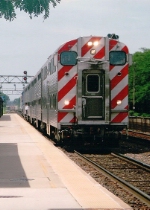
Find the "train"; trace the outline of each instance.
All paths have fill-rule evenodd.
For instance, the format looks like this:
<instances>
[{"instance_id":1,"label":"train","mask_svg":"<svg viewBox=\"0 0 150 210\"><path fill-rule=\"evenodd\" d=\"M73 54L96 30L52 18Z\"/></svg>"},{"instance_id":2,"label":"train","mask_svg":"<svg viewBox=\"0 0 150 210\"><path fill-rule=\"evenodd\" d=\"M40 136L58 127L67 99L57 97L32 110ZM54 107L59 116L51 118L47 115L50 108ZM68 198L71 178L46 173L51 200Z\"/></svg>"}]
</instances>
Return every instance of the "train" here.
<instances>
[{"instance_id":1,"label":"train","mask_svg":"<svg viewBox=\"0 0 150 210\"><path fill-rule=\"evenodd\" d=\"M0 95L0 117L4 116L3 115L3 99Z\"/></svg>"},{"instance_id":2,"label":"train","mask_svg":"<svg viewBox=\"0 0 150 210\"><path fill-rule=\"evenodd\" d=\"M60 46L58 48L54 53L50 55L45 63L24 89L21 97L23 108L23 116L32 124L47 135L52 139L62 144L73 144L82 145L89 144L112 145L118 143L120 136L120 132L128 127L128 76L129 66L132 65L132 56L129 52L128 47L123 43L119 41L118 35L113 34L109 34L106 36L84 36L68 41ZM27 114L25 108L25 104L29 106Z\"/></svg>"}]
</instances>

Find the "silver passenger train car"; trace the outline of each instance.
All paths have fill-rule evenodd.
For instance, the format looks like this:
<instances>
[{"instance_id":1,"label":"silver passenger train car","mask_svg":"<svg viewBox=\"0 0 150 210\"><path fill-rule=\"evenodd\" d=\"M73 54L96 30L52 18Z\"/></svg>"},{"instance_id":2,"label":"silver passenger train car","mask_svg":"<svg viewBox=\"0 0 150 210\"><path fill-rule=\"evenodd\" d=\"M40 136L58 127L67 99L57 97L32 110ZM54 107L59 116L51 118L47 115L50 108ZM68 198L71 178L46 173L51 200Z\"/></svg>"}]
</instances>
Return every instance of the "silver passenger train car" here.
<instances>
[{"instance_id":1,"label":"silver passenger train car","mask_svg":"<svg viewBox=\"0 0 150 210\"><path fill-rule=\"evenodd\" d=\"M29 107L27 115L28 121L33 124L54 139L65 143L76 142L83 143L87 141L92 142L112 144L118 142L120 131L128 126L128 69L131 62L131 56L126 45L116 39L114 34L108 37L94 36L81 37L67 42L62 45L51 55L49 57L44 65L40 69L30 83L25 88L22 94L22 99L23 107L27 103ZM23 112L25 116L25 110Z\"/></svg>"}]
</instances>

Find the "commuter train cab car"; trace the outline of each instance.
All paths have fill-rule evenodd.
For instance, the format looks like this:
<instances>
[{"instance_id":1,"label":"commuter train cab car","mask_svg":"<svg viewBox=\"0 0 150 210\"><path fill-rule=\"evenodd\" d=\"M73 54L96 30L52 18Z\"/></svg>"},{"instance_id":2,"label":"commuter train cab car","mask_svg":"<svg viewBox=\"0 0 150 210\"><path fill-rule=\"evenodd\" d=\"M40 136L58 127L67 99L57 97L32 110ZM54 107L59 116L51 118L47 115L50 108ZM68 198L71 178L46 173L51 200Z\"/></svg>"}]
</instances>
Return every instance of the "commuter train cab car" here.
<instances>
[{"instance_id":1,"label":"commuter train cab car","mask_svg":"<svg viewBox=\"0 0 150 210\"><path fill-rule=\"evenodd\" d=\"M118 40L116 34L109 34L107 37L95 36L80 37L76 39L67 42L60 46L53 54L49 56L45 64L40 69L30 83L27 85L22 94L22 102L24 106L27 103L29 107L28 114L28 121L33 124L38 128L47 133L52 138L59 142L59 141L67 144L71 142L84 144L87 141L91 143L95 142L99 144L106 144L111 145L119 141L120 131L128 126L128 73L129 65L131 65L131 56L126 45Z\"/></svg>"}]
</instances>

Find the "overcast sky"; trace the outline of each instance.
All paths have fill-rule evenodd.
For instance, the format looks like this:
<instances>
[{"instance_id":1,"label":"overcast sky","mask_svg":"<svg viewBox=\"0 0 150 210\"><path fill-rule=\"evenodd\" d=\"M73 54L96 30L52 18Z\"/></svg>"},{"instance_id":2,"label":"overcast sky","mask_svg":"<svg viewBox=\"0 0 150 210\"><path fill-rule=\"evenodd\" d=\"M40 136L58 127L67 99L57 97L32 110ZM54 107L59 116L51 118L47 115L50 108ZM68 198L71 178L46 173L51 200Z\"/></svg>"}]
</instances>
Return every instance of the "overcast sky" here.
<instances>
[{"instance_id":1,"label":"overcast sky","mask_svg":"<svg viewBox=\"0 0 150 210\"><path fill-rule=\"evenodd\" d=\"M51 5L50 16L47 20L43 20L43 15L30 19L28 14L23 12L17 11L17 18L11 22L7 21L3 18L0 19L0 75L23 75L23 71L26 70L29 75L35 75L40 68L45 62L49 56L51 54L62 44L67 41L83 36L93 35L102 36L107 36L108 33L114 33L119 35L119 40L127 45L132 54L139 50L143 47L150 48L150 0L73 0L62 0L54 9ZM19 96L9 96L11 100ZM9 85L10 88L15 85ZM3 88L6 87L3 83Z\"/></svg>"}]
</instances>

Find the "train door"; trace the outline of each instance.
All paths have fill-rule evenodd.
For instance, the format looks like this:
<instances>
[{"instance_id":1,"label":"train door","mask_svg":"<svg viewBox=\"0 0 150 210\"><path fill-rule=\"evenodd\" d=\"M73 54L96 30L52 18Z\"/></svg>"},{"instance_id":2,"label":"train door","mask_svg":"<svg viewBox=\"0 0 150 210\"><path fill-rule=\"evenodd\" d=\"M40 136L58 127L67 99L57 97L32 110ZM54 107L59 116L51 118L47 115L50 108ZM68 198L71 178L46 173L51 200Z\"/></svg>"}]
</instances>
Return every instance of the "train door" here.
<instances>
[{"instance_id":1,"label":"train door","mask_svg":"<svg viewBox=\"0 0 150 210\"><path fill-rule=\"evenodd\" d=\"M83 70L82 75L82 119L85 120L103 120L105 115L105 109L104 102L105 104L104 89L104 84L105 80L104 78L105 76L103 71L101 70L93 70L93 72L90 68L90 70Z\"/></svg>"}]
</instances>

